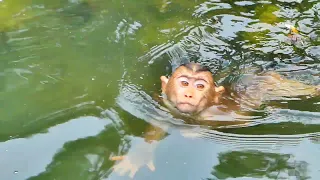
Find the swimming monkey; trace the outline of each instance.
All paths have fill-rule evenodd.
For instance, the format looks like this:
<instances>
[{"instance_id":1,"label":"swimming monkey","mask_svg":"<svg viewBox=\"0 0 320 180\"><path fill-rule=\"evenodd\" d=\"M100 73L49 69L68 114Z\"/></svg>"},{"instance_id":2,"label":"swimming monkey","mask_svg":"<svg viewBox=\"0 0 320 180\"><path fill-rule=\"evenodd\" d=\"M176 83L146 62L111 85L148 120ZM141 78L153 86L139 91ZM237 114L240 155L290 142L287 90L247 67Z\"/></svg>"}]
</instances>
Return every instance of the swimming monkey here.
<instances>
[{"instance_id":1,"label":"swimming monkey","mask_svg":"<svg viewBox=\"0 0 320 180\"><path fill-rule=\"evenodd\" d=\"M171 77L162 76L160 77L163 102L170 111L180 114L191 115L195 117L199 120L221 120L231 122L239 118L243 120L244 116L231 112L220 110L229 105L227 104L222 104L221 98L225 91L225 87L216 85L212 74L208 68L198 63L186 63L181 65L173 72ZM279 99L282 97L311 96L319 95L320 90L320 86L315 86L304 84L300 82L284 78L279 74L275 72L264 72L266 73L246 75L241 78L235 89L237 92L237 100L239 108L245 104L254 108L260 107L265 101Z\"/></svg>"},{"instance_id":2,"label":"swimming monkey","mask_svg":"<svg viewBox=\"0 0 320 180\"><path fill-rule=\"evenodd\" d=\"M192 63L182 64L174 71L170 77L160 76L161 83L162 101L169 111L177 115L181 115L189 118L198 120L199 124L206 124L207 121L210 125L224 126L227 125L245 125L252 121L242 120L246 118L232 111L225 111L225 107L230 104L224 104L223 96L226 91L225 87L216 84L210 69L198 63ZM307 85L296 81L284 78L279 74L275 72L265 72L267 73L246 75L241 78L237 91L239 95L237 100L238 104L247 104L255 108L260 106L265 101L279 97L284 97L305 96L309 95L314 96L320 94L320 86ZM121 161L112 168L121 175L130 171L129 177L133 178L139 168L146 164L150 170L154 171L155 167L153 163L153 149L157 146L158 140L162 138L165 134L164 126L160 128L152 127L147 131L145 138L146 143L136 147L140 152L131 151L125 156L114 156L109 159L116 161Z\"/></svg>"}]
</instances>

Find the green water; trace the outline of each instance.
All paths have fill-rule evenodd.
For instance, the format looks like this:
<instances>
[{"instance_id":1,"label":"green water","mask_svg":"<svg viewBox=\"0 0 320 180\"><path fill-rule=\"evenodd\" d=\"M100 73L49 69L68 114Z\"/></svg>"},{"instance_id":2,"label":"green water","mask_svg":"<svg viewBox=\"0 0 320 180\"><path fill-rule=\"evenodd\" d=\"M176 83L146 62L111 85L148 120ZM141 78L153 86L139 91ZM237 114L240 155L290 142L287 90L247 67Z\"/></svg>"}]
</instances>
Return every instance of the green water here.
<instances>
[{"instance_id":1,"label":"green water","mask_svg":"<svg viewBox=\"0 0 320 180\"><path fill-rule=\"evenodd\" d=\"M275 70L291 79L314 85L320 85L320 20L320 0L300 1L291 0L275 1L226 1L182 0L178 1L160 0L126 0L120 1L108 0L70 0L50 1L38 0L34 1L2 0L0 6L0 174L0 180L39 179L43 180L54 179L129 179L129 173L122 175L112 170L116 162L109 160L109 156L131 154L138 161L149 157L144 151L152 146L145 143L143 138L146 130L151 124L166 130L166 136L161 138L152 155L155 171L151 171L143 162L133 179L312 179L318 179L320 175L320 133L320 98L316 97L289 98L271 102L268 110L261 110L263 115L251 127L214 130L187 124L181 119L174 119L170 114L163 112L155 98L160 91L160 76L170 74L172 68L185 57L209 66L214 70L217 83L232 83L233 76L241 75L243 67L261 67ZM300 36L297 42L291 43L287 35L289 31L285 24L291 24L299 30Z\"/></svg>"}]
</instances>

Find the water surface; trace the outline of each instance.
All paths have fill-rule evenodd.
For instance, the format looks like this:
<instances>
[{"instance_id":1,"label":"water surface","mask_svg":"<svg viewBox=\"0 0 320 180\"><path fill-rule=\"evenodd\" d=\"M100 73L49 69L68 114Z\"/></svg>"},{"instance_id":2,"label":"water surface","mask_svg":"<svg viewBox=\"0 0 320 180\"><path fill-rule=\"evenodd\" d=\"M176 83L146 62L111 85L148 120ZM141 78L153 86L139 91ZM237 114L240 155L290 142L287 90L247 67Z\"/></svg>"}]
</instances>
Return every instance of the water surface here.
<instances>
[{"instance_id":1,"label":"water surface","mask_svg":"<svg viewBox=\"0 0 320 180\"><path fill-rule=\"evenodd\" d=\"M150 155L155 165L155 172L143 165L135 175L133 179L317 179L320 175L320 136L320 98L308 96L283 98L269 102L264 109L252 110L259 117L248 127L212 129L189 123L164 111L156 98L160 92L160 75L170 75L172 69L186 58L209 66L214 72L217 83L228 85L233 84L247 69L256 68L276 71L286 77L310 85L320 85L320 13L320 2L316 0L301 1L293 0L265 1L225 1L183 0L179 1L159 0L121 1L85 0L37 1L1 0L0 5L0 135L0 179L12 180L29 179L129 179L129 173L122 175L112 170L116 162L109 160L111 156L132 153L139 160L149 157L143 151L154 147L144 142L145 130L152 125L167 131ZM287 24L298 28L297 40L288 37L289 31Z\"/></svg>"}]
</instances>

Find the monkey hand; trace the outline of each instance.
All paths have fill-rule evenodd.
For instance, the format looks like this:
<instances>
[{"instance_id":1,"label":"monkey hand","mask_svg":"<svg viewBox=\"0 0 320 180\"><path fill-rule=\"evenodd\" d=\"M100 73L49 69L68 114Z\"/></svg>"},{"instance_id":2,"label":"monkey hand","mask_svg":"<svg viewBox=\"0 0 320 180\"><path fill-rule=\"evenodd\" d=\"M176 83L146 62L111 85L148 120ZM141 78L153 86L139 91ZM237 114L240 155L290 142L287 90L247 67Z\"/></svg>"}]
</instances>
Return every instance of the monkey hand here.
<instances>
[{"instance_id":1,"label":"monkey hand","mask_svg":"<svg viewBox=\"0 0 320 180\"><path fill-rule=\"evenodd\" d=\"M153 156L154 150L158 142L153 142L150 144L146 142L141 142L143 143L136 144L134 147L133 145L127 154L128 155L122 156L117 156L111 157L111 160L119 161L120 162L113 166L113 170L121 176L125 175L128 172L130 172L129 175L130 178L133 178L138 170L143 166L146 165L151 171L155 171L155 167L153 163Z\"/></svg>"}]
</instances>

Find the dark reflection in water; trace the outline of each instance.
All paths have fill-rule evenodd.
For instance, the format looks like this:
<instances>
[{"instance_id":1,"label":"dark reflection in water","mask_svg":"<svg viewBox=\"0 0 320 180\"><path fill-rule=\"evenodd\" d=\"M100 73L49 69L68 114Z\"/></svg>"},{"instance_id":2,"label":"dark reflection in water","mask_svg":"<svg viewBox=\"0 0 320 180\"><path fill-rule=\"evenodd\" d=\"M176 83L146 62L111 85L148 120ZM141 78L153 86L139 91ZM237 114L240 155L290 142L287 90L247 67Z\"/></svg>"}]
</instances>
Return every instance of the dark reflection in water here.
<instances>
[{"instance_id":1,"label":"dark reflection in water","mask_svg":"<svg viewBox=\"0 0 320 180\"><path fill-rule=\"evenodd\" d=\"M117 151L116 147L118 147L120 143L120 138L115 130L110 126L109 126L101 132L93 137L88 137L69 142L64 144L63 148L55 154L51 163L47 165L46 170L39 174L35 176L27 179L33 180L40 179L47 179L51 177L59 178L66 179L64 178L73 179L102 179L107 177L112 172L108 169L112 168L113 162L109 160L109 155ZM69 173L65 174L66 167L72 167L67 170L69 172L82 172L80 173ZM75 148L78 151L74 151Z\"/></svg>"},{"instance_id":2,"label":"dark reflection in water","mask_svg":"<svg viewBox=\"0 0 320 180\"><path fill-rule=\"evenodd\" d=\"M93 159L101 153L107 157L110 152L112 152L112 147L117 147L120 139L111 127L111 121L106 119L100 119L88 116L89 117L80 117L48 129L49 131L36 134L28 138L15 139L1 144L0 149L2 153L1 158L1 162L7 162L5 163L1 163L2 175L1 175L3 179L25 179L29 177L37 175L43 171L48 173L40 174L39 178L50 177L50 172L55 173L56 170L62 176L67 175L61 172L65 171L64 167L72 167L79 170L85 167L94 168L98 162L93 162L93 164L88 164L87 161ZM105 147L104 141L111 138L108 144L112 146ZM91 144L95 144L94 148L96 151L89 150L92 148ZM65 160L61 164L61 158ZM75 153L74 149L80 150ZM19 172L14 175L13 171ZM74 179L73 175L78 175L74 174L70 176ZM97 147L98 143L102 146ZM100 138L95 138L93 137L102 137Z\"/></svg>"},{"instance_id":3,"label":"dark reflection in water","mask_svg":"<svg viewBox=\"0 0 320 180\"><path fill-rule=\"evenodd\" d=\"M223 153L218 155L219 160L219 164L215 166L212 173L216 178L221 179L236 178L243 177L262 178L264 177L272 179L285 179L291 177L289 176L295 177L298 179L307 179L311 177L307 174L308 168L308 163L304 161L300 161L290 160L291 156L290 154L262 153L258 151L252 151L254 152L246 151L243 152L239 151L234 151Z\"/></svg>"},{"instance_id":4,"label":"dark reflection in water","mask_svg":"<svg viewBox=\"0 0 320 180\"><path fill-rule=\"evenodd\" d=\"M62 18L62 19L66 21L66 23L70 25L71 29L73 27L77 27L77 25L83 25L89 21L92 16L93 7L91 7L90 3L85 1L84 2L80 2L75 4L71 4L71 5L57 11L61 12Z\"/></svg>"}]
</instances>

